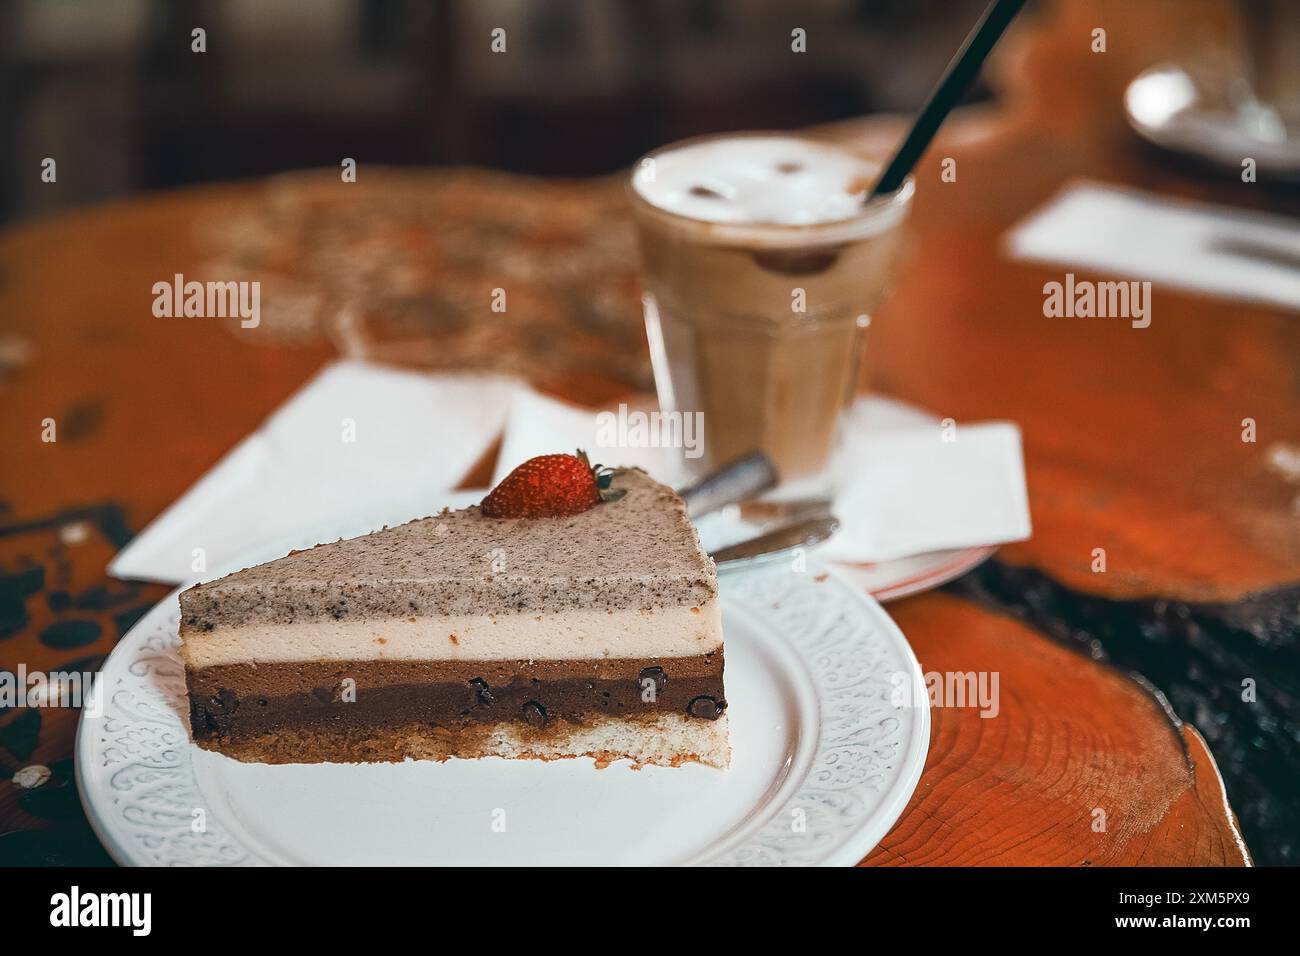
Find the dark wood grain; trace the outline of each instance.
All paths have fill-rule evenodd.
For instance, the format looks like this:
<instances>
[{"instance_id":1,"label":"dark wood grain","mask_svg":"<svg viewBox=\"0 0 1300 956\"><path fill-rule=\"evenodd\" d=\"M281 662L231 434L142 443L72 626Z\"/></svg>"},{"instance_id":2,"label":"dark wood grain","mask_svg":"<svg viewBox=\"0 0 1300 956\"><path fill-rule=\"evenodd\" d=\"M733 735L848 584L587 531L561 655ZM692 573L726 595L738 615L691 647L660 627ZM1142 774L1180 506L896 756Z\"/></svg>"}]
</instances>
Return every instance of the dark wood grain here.
<instances>
[{"instance_id":1,"label":"dark wood grain","mask_svg":"<svg viewBox=\"0 0 1300 956\"><path fill-rule=\"evenodd\" d=\"M934 706L931 746L921 783L898 825L864 862L870 865L1243 865L1250 858L1228 809L1215 763L1197 730L1171 723L1156 697L1121 672L1082 658L1024 625L947 595L928 595L891 605L891 612L911 641L925 672L997 672L1001 703L996 716L982 717L977 707Z\"/></svg>"}]
</instances>

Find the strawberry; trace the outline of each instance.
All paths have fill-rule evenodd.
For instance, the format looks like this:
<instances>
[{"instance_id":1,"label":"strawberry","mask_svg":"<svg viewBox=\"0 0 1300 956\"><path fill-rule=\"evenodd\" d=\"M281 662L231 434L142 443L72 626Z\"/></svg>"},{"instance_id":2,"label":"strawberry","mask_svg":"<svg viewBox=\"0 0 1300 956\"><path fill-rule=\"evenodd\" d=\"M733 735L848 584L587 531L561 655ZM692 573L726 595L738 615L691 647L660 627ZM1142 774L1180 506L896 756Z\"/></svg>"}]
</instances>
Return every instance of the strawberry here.
<instances>
[{"instance_id":1,"label":"strawberry","mask_svg":"<svg viewBox=\"0 0 1300 956\"><path fill-rule=\"evenodd\" d=\"M598 465L592 467L585 452L579 450L576 455L552 454L532 458L515 468L497 485L481 503L481 514L493 518L533 518L575 515L588 510L603 501L617 500L623 493L612 491L609 486L615 471Z\"/></svg>"}]
</instances>

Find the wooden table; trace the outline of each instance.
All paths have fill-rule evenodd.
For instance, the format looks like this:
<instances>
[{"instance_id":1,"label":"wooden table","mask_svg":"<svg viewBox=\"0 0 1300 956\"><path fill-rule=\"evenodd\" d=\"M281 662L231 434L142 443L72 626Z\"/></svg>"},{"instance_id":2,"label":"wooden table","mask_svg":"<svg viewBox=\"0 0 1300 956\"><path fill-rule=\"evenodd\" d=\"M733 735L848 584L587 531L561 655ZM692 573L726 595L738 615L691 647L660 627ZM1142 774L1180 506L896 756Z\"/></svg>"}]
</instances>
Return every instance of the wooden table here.
<instances>
[{"instance_id":1,"label":"wooden table","mask_svg":"<svg viewBox=\"0 0 1300 956\"><path fill-rule=\"evenodd\" d=\"M927 769L903 817L866 864L1243 864L1250 859L1210 750L1216 750L1256 858L1283 863L1297 853L1294 798L1300 567L1294 484L1269 463L1300 442L1300 321L1278 312L1158 290L1150 329L1042 316L1042 283L1064 272L1009 262L998 249L1001 235L1066 180L1080 175L1243 205L1300 211L1295 195L1184 172L1134 146L1117 105L1126 79L1180 41L1186 4L1075 3L1044 8L1010 39L997 64L1003 100L954 121L920 169L912 241L893 299L873 323L872 385L957 420L1012 419L1023 427L1035 535L947 588L889 606L928 672L998 671L1002 713L982 720L976 710L937 706ZM598 403L649 385L623 200L616 182L540 184L476 172L389 172L364 168L358 184L342 187L334 173L149 196L26 223L0 236L0 571L0 668L91 667L166 588L107 579L107 559L342 347L439 366L506 368L569 400ZM7 776L35 764L53 771L40 787L0 783L0 862L104 862L77 803L70 756L77 715L64 709L0 713L0 762ZM263 283L280 307L255 331L212 320L154 318L151 285L180 272L193 279L232 270ZM491 326L474 319L509 261L512 301L528 304ZM856 124L834 132L858 140L880 134L880 125ZM1108 29L1109 53L1089 53L1092 27ZM939 160L958 158L958 182L939 182ZM1258 421L1259 442L1240 441L1242 418ZM1106 573L1091 570L1097 547L1107 550ZM1256 681L1256 702L1240 700L1245 678ZM56 421L57 442L42 441L43 420ZM484 480L488 460L466 482Z\"/></svg>"}]
</instances>

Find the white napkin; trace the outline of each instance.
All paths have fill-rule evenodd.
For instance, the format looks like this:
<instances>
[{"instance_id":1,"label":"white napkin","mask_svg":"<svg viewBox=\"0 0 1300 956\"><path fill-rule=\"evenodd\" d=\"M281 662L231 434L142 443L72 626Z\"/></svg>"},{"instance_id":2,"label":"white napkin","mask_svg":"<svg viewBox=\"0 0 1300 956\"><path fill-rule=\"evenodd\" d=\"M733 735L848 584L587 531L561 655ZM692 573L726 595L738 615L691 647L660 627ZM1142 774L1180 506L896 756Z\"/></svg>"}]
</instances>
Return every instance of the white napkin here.
<instances>
[{"instance_id":1,"label":"white napkin","mask_svg":"<svg viewBox=\"0 0 1300 956\"><path fill-rule=\"evenodd\" d=\"M1300 308L1300 220L1214 205L1166 199L1134 190L1083 181L1067 185L1052 201L1016 226L1008 235L1007 248L1014 258L1078 267L1222 297L1252 301L1290 309Z\"/></svg>"},{"instance_id":2,"label":"white napkin","mask_svg":"<svg viewBox=\"0 0 1300 956\"><path fill-rule=\"evenodd\" d=\"M833 510L842 528L824 545L824 556L848 562L882 562L938 550L997 544L1029 538L1031 526L1019 428L1011 422L968 424L936 421L910 407L878 395L859 399L848 413L838 470L840 491L835 495Z\"/></svg>"},{"instance_id":3,"label":"white napkin","mask_svg":"<svg viewBox=\"0 0 1300 956\"><path fill-rule=\"evenodd\" d=\"M326 367L127 546L108 567L115 577L180 583L244 559L272 557L288 548L360 534L431 513L452 498L451 491L505 428L494 482L532 456L583 447L596 463L642 467L660 480L681 485L680 451L649 446L627 447L628 430L610 432L597 411L547 398L512 380L482 375L430 375L342 360ZM1030 528L1018 429L1010 424L963 425L947 428L909 405L880 397L861 398L849 412L839 466L848 477L833 506L844 527L825 547L828 555L839 560L876 562L940 549L993 544L1028 537Z\"/></svg>"},{"instance_id":4,"label":"white napkin","mask_svg":"<svg viewBox=\"0 0 1300 956\"><path fill-rule=\"evenodd\" d=\"M878 395L859 399L849 411L845 425L845 441L836 466L844 476L832 507L843 526L823 547L827 557L849 562L880 562L942 549L988 545L1026 539L1031 531L1019 429L1011 423L945 426L911 406ZM608 464L641 466L658 479L679 485L678 452L652 448L610 448L601 446L595 411L562 403L522 389L512 408L494 482L530 456L583 446L592 458Z\"/></svg>"},{"instance_id":5,"label":"white napkin","mask_svg":"<svg viewBox=\"0 0 1300 956\"><path fill-rule=\"evenodd\" d=\"M179 584L278 542L318 529L321 541L352 535L429 514L487 450L503 426L518 385L510 379L481 375L427 375L354 361L338 361L327 366L131 542L109 565L110 575Z\"/></svg>"}]
</instances>

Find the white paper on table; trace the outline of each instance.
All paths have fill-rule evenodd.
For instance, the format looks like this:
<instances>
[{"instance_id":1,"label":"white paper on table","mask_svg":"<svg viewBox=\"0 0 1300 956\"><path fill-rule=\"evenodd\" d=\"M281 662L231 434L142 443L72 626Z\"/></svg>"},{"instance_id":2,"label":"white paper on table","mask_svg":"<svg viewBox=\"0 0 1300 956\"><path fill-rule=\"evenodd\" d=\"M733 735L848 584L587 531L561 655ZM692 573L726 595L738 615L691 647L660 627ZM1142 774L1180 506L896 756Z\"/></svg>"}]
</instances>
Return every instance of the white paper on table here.
<instances>
[{"instance_id":1,"label":"white paper on table","mask_svg":"<svg viewBox=\"0 0 1300 956\"><path fill-rule=\"evenodd\" d=\"M205 567L213 570L281 540L318 529L325 541L430 514L487 450L501 430L519 385L511 379L479 374L424 374L351 360L332 362L249 435L115 557L108 570L115 577L177 583L197 578L196 549L200 549Z\"/></svg>"},{"instance_id":2,"label":"white paper on table","mask_svg":"<svg viewBox=\"0 0 1300 956\"><path fill-rule=\"evenodd\" d=\"M1076 267L1225 298L1246 300L1289 309L1300 309L1300 221L1286 217L1209 204L1169 199L1140 191L1080 180L1067 185L1051 201L1012 229L1005 243L1013 258Z\"/></svg>"},{"instance_id":3,"label":"white paper on table","mask_svg":"<svg viewBox=\"0 0 1300 956\"><path fill-rule=\"evenodd\" d=\"M595 410L556 401L509 379L479 375L427 375L347 360L327 366L135 539L109 566L113 576L178 583L199 577L194 549L202 549L206 569L216 569L292 539L300 545L360 534L434 512L505 428L493 484L521 462L536 455L585 448L595 463L640 467L667 483L681 485L680 450L628 443L628 432L610 429ZM848 412L838 466L845 477L833 506L844 527L824 548L828 557L850 561L883 561L934 550L1001 543L1028 537L1030 525L1018 428L1008 424L958 425L949 429L912 407L877 395L859 399Z\"/></svg>"},{"instance_id":4,"label":"white paper on table","mask_svg":"<svg viewBox=\"0 0 1300 956\"><path fill-rule=\"evenodd\" d=\"M945 429L939 422L908 424L891 414L870 414L877 399L862 399L855 405L842 454L840 487L832 508L842 528L824 545L823 555L836 560L876 563L939 550L991 545L1027 539L1032 533L1019 429L1012 423L957 424ZM854 420L871 423L867 427L851 428Z\"/></svg>"}]
</instances>

